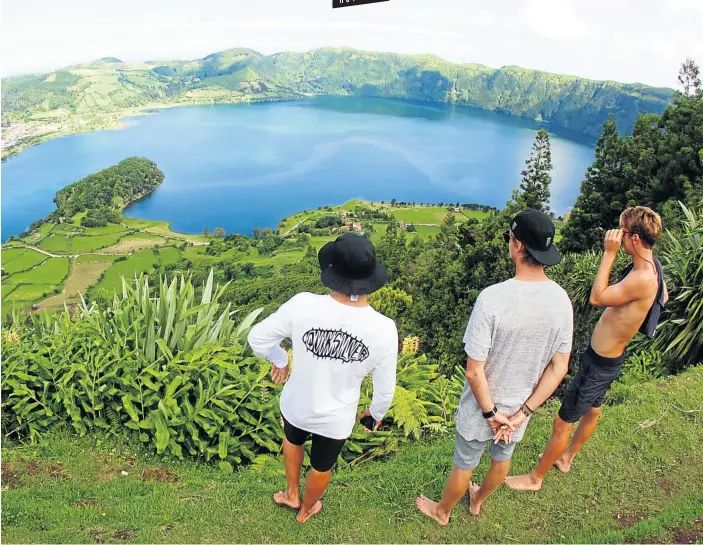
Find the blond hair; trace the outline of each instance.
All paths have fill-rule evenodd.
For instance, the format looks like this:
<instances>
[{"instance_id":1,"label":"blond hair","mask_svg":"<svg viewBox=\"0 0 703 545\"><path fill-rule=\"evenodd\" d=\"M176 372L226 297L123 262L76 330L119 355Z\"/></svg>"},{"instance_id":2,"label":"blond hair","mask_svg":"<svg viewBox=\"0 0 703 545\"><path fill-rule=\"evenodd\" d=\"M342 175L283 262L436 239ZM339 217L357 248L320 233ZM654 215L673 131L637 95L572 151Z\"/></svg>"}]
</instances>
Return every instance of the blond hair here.
<instances>
[{"instance_id":1,"label":"blond hair","mask_svg":"<svg viewBox=\"0 0 703 545\"><path fill-rule=\"evenodd\" d=\"M637 234L645 247L652 248L660 236L662 231L662 223L659 214L647 207L640 206L630 207L623 211L620 217L621 226L628 230L633 234Z\"/></svg>"}]
</instances>

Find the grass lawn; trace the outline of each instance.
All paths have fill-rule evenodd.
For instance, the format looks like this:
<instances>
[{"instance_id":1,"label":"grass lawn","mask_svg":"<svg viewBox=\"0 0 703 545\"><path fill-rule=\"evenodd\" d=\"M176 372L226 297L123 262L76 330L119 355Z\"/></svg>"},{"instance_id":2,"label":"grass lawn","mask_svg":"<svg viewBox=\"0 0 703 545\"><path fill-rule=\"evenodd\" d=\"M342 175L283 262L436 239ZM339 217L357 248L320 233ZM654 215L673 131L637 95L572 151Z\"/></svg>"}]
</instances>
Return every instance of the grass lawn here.
<instances>
[{"instance_id":1,"label":"grass lawn","mask_svg":"<svg viewBox=\"0 0 703 545\"><path fill-rule=\"evenodd\" d=\"M449 214L454 214L457 221L465 221L466 217L462 214L448 211L446 207L431 207L427 207L389 208L398 221L404 221L408 223L423 224L441 224L445 217Z\"/></svg>"},{"instance_id":2,"label":"grass lawn","mask_svg":"<svg viewBox=\"0 0 703 545\"><path fill-rule=\"evenodd\" d=\"M107 247L102 250L108 253L126 254L136 250L147 248L151 248L164 245L167 243L167 239L156 235L144 232L137 232L139 233L130 234L122 238L115 244Z\"/></svg>"},{"instance_id":3,"label":"grass lawn","mask_svg":"<svg viewBox=\"0 0 703 545\"><path fill-rule=\"evenodd\" d=\"M1 296L3 300L4 300L6 296L10 294L16 287L16 285L11 285L4 282L3 282L1 286L0 285Z\"/></svg>"},{"instance_id":4,"label":"grass lawn","mask_svg":"<svg viewBox=\"0 0 703 545\"><path fill-rule=\"evenodd\" d=\"M80 439L68 432L54 432L42 446L3 444L2 540L15 543L101 542L174 543L342 543L347 542L370 543L551 543L689 542L701 539L701 525L692 538L686 536L703 513L703 435L700 431L703 403L703 368L696 368L676 378L619 389L623 403L604 407L603 421L567 476L552 471L540 493L516 493L503 486L485 503L481 517L470 517L466 501L459 503L448 526L443 528L416 512L413 499L421 493L438 499L450 469L453 450L453 436L407 444L395 455L352 468L335 469L321 514L302 527L295 522L293 511L273 505L271 495L284 486L285 477L276 466L243 469L231 475L223 474L213 465L191 461L169 462L142 451L138 445L90 435ZM552 403L537 412L523 442L516 448L511 473L528 471L545 445L557 405ZM486 454L474 477L480 482L489 466Z\"/></svg>"},{"instance_id":5,"label":"grass lawn","mask_svg":"<svg viewBox=\"0 0 703 545\"><path fill-rule=\"evenodd\" d=\"M8 295L3 300L3 308L8 304L23 302L33 302L41 298L49 295L53 293L56 286L49 284L20 284Z\"/></svg>"},{"instance_id":6,"label":"grass lawn","mask_svg":"<svg viewBox=\"0 0 703 545\"><path fill-rule=\"evenodd\" d=\"M126 280L130 281L141 272L150 272L153 265L159 262L159 257L154 254L152 250L143 250L134 253L125 260L114 263L110 268L106 270L103 279L94 286L90 292L104 290L113 291L121 289L121 277L124 276Z\"/></svg>"},{"instance_id":7,"label":"grass lawn","mask_svg":"<svg viewBox=\"0 0 703 545\"><path fill-rule=\"evenodd\" d=\"M114 244L124 235L120 233L115 233L99 236L80 236L72 238L71 248L76 253L82 253L97 250Z\"/></svg>"},{"instance_id":8,"label":"grass lawn","mask_svg":"<svg viewBox=\"0 0 703 545\"><path fill-rule=\"evenodd\" d=\"M71 224L52 224L54 228L50 231L55 234L72 234L84 232L84 228Z\"/></svg>"},{"instance_id":9,"label":"grass lawn","mask_svg":"<svg viewBox=\"0 0 703 545\"><path fill-rule=\"evenodd\" d=\"M105 226L101 227L96 227L86 228L83 235L90 236L96 236L116 233L125 232L127 229L123 225L117 224L109 223Z\"/></svg>"},{"instance_id":10,"label":"grass lawn","mask_svg":"<svg viewBox=\"0 0 703 545\"><path fill-rule=\"evenodd\" d=\"M161 265L165 265L174 263L178 262L183 254L183 252L177 248L172 247L159 248L159 257Z\"/></svg>"},{"instance_id":11,"label":"grass lawn","mask_svg":"<svg viewBox=\"0 0 703 545\"><path fill-rule=\"evenodd\" d=\"M432 226L416 225L415 228L417 233L424 238L428 238L437 234L441 231L439 226Z\"/></svg>"},{"instance_id":12,"label":"grass lawn","mask_svg":"<svg viewBox=\"0 0 703 545\"><path fill-rule=\"evenodd\" d=\"M70 263L68 257L54 258L44 256L47 261L27 271L17 273L5 278L3 281L9 284L60 284L68 274Z\"/></svg>"},{"instance_id":13,"label":"grass lawn","mask_svg":"<svg viewBox=\"0 0 703 545\"><path fill-rule=\"evenodd\" d=\"M178 262L182 254L182 251L173 247L158 248L158 254L154 253L153 249L137 251L124 260L114 263L106 270L103 279L91 288L91 292L102 290L114 291L121 289L121 277L123 276L128 280L132 280L142 272L150 273L154 264L160 263L162 265Z\"/></svg>"},{"instance_id":14,"label":"grass lawn","mask_svg":"<svg viewBox=\"0 0 703 545\"><path fill-rule=\"evenodd\" d=\"M46 255L31 249L23 248L13 248L7 249L3 248L1 252L2 268L10 274L14 274L29 269L50 258Z\"/></svg>"},{"instance_id":15,"label":"grass lawn","mask_svg":"<svg viewBox=\"0 0 703 545\"><path fill-rule=\"evenodd\" d=\"M76 213L72 219L72 223L79 226L81 225L81 221L83 217L87 215L87 211Z\"/></svg>"},{"instance_id":16,"label":"grass lawn","mask_svg":"<svg viewBox=\"0 0 703 545\"><path fill-rule=\"evenodd\" d=\"M109 246L114 245L123 235L123 233L112 233L112 234L93 236L60 236L56 235L50 236L42 240L39 244L40 247L48 251L60 253L76 254L94 251Z\"/></svg>"},{"instance_id":17,"label":"grass lawn","mask_svg":"<svg viewBox=\"0 0 703 545\"><path fill-rule=\"evenodd\" d=\"M62 235L56 235L52 236L48 236L39 242L38 246L50 252L67 253L71 253L71 243L73 237Z\"/></svg>"}]
</instances>

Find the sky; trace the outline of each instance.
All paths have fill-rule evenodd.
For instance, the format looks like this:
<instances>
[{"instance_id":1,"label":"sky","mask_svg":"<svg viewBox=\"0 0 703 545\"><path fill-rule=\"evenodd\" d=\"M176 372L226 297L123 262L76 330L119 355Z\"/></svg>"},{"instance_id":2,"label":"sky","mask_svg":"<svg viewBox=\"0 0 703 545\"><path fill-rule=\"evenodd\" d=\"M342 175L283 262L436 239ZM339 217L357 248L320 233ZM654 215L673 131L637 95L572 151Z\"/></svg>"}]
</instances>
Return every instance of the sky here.
<instances>
[{"instance_id":1,"label":"sky","mask_svg":"<svg viewBox=\"0 0 703 545\"><path fill-rule=\"evenodd\" d=\"M2 0L0 27L0 74L4 75L48 71L110 55L127 62L174 59L195 59L226 48L247 47L268 54L283 51L305 51L319 47L352 47L366 50L416 54L431 53L453 62L481 63L493 67L512 65L584 77L676 87L679 64L688 56L703 65L703 0L501 0L495 1L457 0L392 0L376 4L333 9L329 0L9 0Z\"/></svg>"}]
</instances>

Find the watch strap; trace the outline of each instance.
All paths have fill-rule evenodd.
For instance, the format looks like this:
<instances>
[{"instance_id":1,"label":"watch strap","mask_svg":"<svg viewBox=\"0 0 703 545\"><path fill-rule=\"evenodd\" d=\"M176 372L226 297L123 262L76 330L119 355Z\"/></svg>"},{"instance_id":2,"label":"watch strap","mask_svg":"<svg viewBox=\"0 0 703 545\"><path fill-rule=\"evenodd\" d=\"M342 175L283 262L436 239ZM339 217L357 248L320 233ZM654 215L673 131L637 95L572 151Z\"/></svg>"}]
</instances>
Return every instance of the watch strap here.
<instances>
[{"instance_id":1,"label":"watch strap","mask_svg":"<svg viewBox=\"0 0 703 545\"><path fill-rule=\"evenodd\" d=\"M498 411L496 406L494 406L492 410L487 412L482 412L482 416L486 419L492 418Z\"/></svg>"}]
</instances>

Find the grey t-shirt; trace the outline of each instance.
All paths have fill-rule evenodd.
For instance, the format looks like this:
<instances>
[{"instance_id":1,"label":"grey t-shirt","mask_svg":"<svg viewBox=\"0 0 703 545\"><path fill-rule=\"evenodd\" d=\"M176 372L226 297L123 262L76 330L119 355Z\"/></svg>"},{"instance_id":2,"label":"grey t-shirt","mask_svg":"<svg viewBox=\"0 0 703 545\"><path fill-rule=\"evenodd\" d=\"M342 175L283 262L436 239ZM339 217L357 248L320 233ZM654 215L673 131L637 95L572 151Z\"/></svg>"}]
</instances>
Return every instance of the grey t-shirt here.
<instances>
[{"instance_id":1,"label":"grey t-shirt","mask_svg":"<svg viewBox=\"0 0 703 545\"><path fill-rule=\"evenodd\" d=\"M527 282L511 279L487 288L480 293L470 317L464 339L466 353L472 359L485 362L485 373L491 395L498 410L509 416L515 413L533 392L544 370L556 352L567 353L571 351L573 328L573 312L571 302L565 290L553 281ZM456 418L457 430L464 439L485 441L493 438L493 434L467 382L461 396ZM514 434L514 441L520 441L529 421L529 417Z\"/></svg>"}]
</instances>

